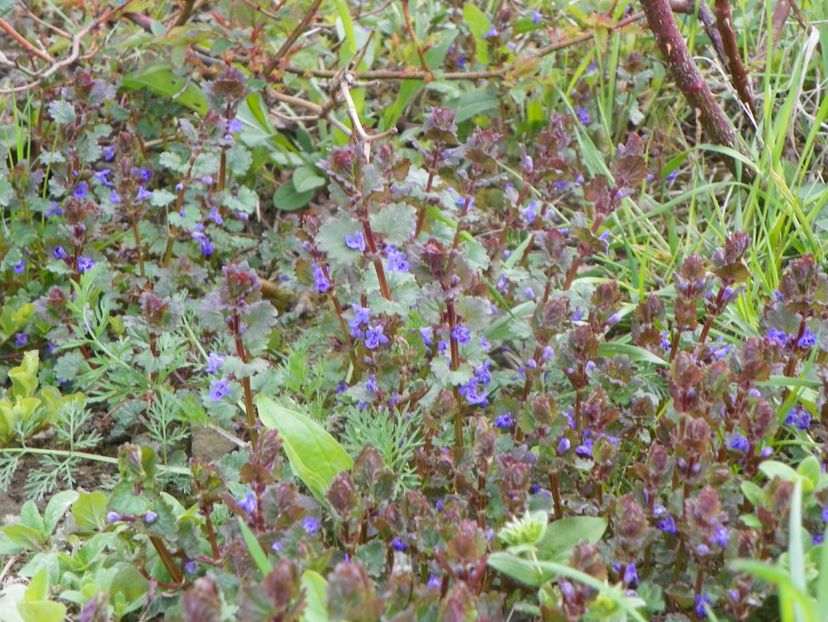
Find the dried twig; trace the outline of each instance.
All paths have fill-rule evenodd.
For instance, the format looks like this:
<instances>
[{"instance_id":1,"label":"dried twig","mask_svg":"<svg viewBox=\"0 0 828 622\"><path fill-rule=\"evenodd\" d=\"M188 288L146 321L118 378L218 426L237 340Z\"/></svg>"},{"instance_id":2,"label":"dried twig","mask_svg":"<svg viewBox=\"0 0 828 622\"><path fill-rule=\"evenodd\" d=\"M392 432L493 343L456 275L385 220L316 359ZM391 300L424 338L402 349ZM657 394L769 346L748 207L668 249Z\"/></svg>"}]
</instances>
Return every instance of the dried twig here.
<instances>
[{"instance_id":1,"label":"dried twig","mask_svg":"<svg viewBox=\"0 0 828 622\"><path fill-rule=\"evenodd\" d=\"M311 5L300 22L277 51L274 57L264 68L264 74L267 78L276 69L283 57L287 55L295 42L302 34L314 18L322 0L313 0Z\"/></svg>"},{"instance_id":2,"label":"dried twig","mask_svg":"<svg viewBox=\"0 0 828 622\"><path fill-rule=\"evenodd\" d=\"M668 0L642 0L642 6L659 48L666 61L668 71L691 107L699 112L701 124L711 140L715 143L739 151L739 145L736 133L729 119L716 102L710 89L693 60L676 23ZM735 172L735 161L728 157L728 163Z\"/></svg>"},{"instance_id":3,"label":"dried twig","mask_svg":"<svg viewBox=\"0 0 828 622\"><path fill-rule=\"evenodd\" d=\"M731 6L729 0L716 0L716 13L718 28L721 34L729 71L733 85L740 99L749 110L753 118L757 115L751 91L750 82L741 58L732 22Z\"/></svg>"},{"instance_id":4,"label":"dried twig","mask_svg":"<svg viewBox=\"0 0 828 622\"><path fill-rule=\"evenodd\" d=\"M370 161L370 142L378 140L396 134L396 126L378 134L368 135L362 125L354 102L349 91L348 84L351 80L350 74L345 73L345 80L340 81L340 88L353 129L361 143L366 163Z\"/></svg>"},{"instance_id":5,"label":"dried twig","mask_svg":"<svg viewBox=\"0 0 828 622\"><path fill-rule=\"evenodd\" d=\"M19 33L17 31L11 24L4 19L0 17L0 30L4 31L10 36L29 53L46 62L53 63L54 59L47 53L39 49L35 46Z\"/></svg>"}]
</instances>

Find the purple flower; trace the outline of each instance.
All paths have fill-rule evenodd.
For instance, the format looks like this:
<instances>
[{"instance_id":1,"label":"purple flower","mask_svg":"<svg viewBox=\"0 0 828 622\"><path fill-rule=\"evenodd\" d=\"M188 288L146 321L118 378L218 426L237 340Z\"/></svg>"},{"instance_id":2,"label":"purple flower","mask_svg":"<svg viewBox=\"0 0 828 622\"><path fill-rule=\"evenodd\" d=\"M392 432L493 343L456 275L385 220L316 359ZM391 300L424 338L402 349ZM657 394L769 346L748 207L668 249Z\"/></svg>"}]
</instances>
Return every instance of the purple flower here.
<instances>
[{"instance_id":1,"label":"purple flower","mask_svg":"<svg viewBox=\"0 0 828 622\"><path fill-rule=\"evenodd\" d=\"M345 243L348 248L361 252L365 252L366 244L365 239L363 233L358 231L352 235L345 235Z\"/></svg>"},{"instance_id":2,"label":"purple flower","mask_svg":"<svg viewBox=\"0 0 828 622\"><path fill-rule=\"evenodd\" d=\"M152 511L148 511L144 514L143 519L146 524L150 524L154 523L157 519L158 518L158 514L156 512Z\"/></svg>"},{"instance_id":3,"label":"purple flower","mask_svg":"<svg viewBox=\"0 0 828 622\"><path fill-rule=\"evenodd\" d=\"M85 181L80 181L75 187L72 194L77 199L82 199L86 197L88 193L89 187L88 183Z\"/></svg>"},{"instance_id":4,"label":"purple flower","mask_svg":"<svg viewBox=\"0 0 828 622\"><path fill-rule=\"evenodd\" d=\"M668 515L660 520L656 525L659 530L665 533L675 535L677 532L675 521L672 515Z\"/></svg>"},{"instance_id":5,"label":"purple flower","mask_svg":"<svg viewBox=\"0 0 828 622\"><path fill-rule=\"evenodd\" d=\"M354 316L349 322L349 326L351 334L354 338L362 338L363 334L362 327L367 325L371 317L371 311L369 308L354 304L353 306Z\"/></svg>"},{"instance_id":6,"label":"purple flower","mask_svg":"<svg viewBox=\"0 0 828 622\"><path fill-rule=\"evenodd\" d=\"M555 182L554 186L555 190L562 191L566 190L570 185L570 182L564 180L560 180L556 182Z\"/></svg>"},{"instance_id":7,"label":"purple flower","mask_svg":"<svg viewBox=\"0 0 828 622\"><path fill-rule=\"evenodd\" d=\"M146 183L151 179L152 173L151 169L147 168L133 168L131 171L132 176L135 177L141 181Z\"/></svg>"},{"instance_id":8,"label":"purple flower","mask_svg":"<svg viewBox=\"0 0 828 622\"><path fill-rule=\"evenodd\" d=\"M320 525L318 519L312 516L309 516L304 519L302 526L305 533L310 536L316 534L319 529Z\"/></svg>"},{"instance_id":9,"label":"purple flower","mask_svg":"<svg viewBox=\"0 0 828 622\"><path fill-rule=\"evenodd\" d=\"M107 513L106 518L107 522L111 524L112 523L118 522L122 520L122 515L117 512L111 511Z\"/></svg>"},{"instance_id":10,"label":"purple flower","mask_svg":"<svg viewBox=\"0 0 828 622\"><path fill-rule=\"evenodd\" d=\"M46 218L50 218L55 215L59 216L63 216L63 209L54 200L50 204L50 208L46 210L44 214Z\"/></svg>"},{"instance_id":11,"label":"purple flower","mask_svg":"<svg viewBox=\"0 0 828 622\"><path fill-rule=\"evenodd\" d=\"M709 539L710 544L716 545L724 549L727 545L729 540L729 530L725 527L720 525L716 529L713 535Z\"/></svg>"},{"instance_id":12,"label":"purple flower","mask_svg":"<svg viewBox=\"0 0 828 622\"><path fill-rule=\"evenodd\" d=\"M678 169L674 169L665 177L665 181L668 185L672 185L675 181L679 173Z\"/></svg>"},{"instance_id":13,"label":"purple flower","mask_svg":"<svg viewBox=\"0 0 828 622\"><path fill-rule=\"evenodd\" d=\"M532 10L531 15L532 23L535 25L539 25L542 20L542 15L536 10Z\"/></svg>"},{"instance_id":14,"label":"purple flower","mask_svg":"<svg viewBox=\"0 0 828 622\"><path fill-rule=\"evenodd\" d=\"M728 447L732 450L742 453L747 453L749 449L749 441L744 436L740 435L734 435L729 442Z\"/></svg>"},{"instance_id":15,"label":"purple flower","mask_svg":"<svg viewBox=\"0 0 828 622\"><path fill-rule=\"evenodd\" d=\"M18 332L15 336L14 342L16 347L21 347L25 346L28 342L28 335L24 332Z\"/></svg>"},{"instance_id":16,"label":"purple flower","mask_svg":"<svg viewBox=\"0 0 828 622\"><path fill-rule=\"evenodd\" d=\"M24 272L25 271L25 267L27 263L26 259L22 258L21 257L20 261L13 265L13 270L14 272L19 274Z\"/></svg>"},{"instance_id":17,"label":"purple flower","mask_svg":"<svg viewBox=\"0 0 828 622\"><path fill-rule=\"evenodd\" d=\"M209 398L214 401L219 401L225 396L230 394L231 390L228 383L224 378L219 380L215 380L211 382L210 389L208 393Z\"/></svg>"},{"instance_id":18,"label":"purple flower","mask_svg":"<svg viewBox=\"0 0 828 622\"><path fill-rule=\"evenodd\" d=\"M761 393L760 392L757 388L751 388L748 392L748 396L754 399L757 399L761 397Z\"/></svg>"},{"instance_id":19,"label":"purple flower","mask_svg":"<svg viewBox=\"0 0 828 622\"><path fill-rule=\"evenodd\" d=\"M701 556L705 556L709 554L710 553L710 549L707 545L702 543L696 546L696 553Z\"/></svg>"},{"instance_id":20,"label":"purple flower","mask_svg":"<svg viewBox=\"0 0 828 622\"><path fill-rule=\"evenodd\" d=\"M822 518L823 522L828 522L828 505L827 505L823 507L822 512Z\"/></svg>"},{"instance_id":21,"label":"purple flower","mask_svg":"<svg viewBox=\"0 0 828 622\"><path fill-rule=\"evenodd\" d=\"M214 252L214 246L209 238L205 237L199 242L201 253L206 257L210 257Z\"/></svg>"},{"instance_id":22,"label":"purple flower","mask_svg":"<svg viewBox=\"0 0 828 622\"><path fill-rule=\"evenodd\" d=\"M537 297L534 290L531 286L527 286L523 291L523 295L529 300L533 300Z\"/></svg>"},{"instance_id":23,"label":"purple flower","mask_svg":"<svg viewBox=\"0 0 828 622\"><path fill-rule=\"evenodd\" d=\"M514 424L513 419L511 413L507 412L499 416L495 419L494 425L498 428L504 431L508 431L512 428Z\"/></svg>"},{"instance_id":24,"label":"purple flower","mask_svg":"<svg viewBox=\"0 0 828 622\"><path fill-rule=\"evenodd\" d=\"M612 326L616 324L620 321L621 317L619 313L612 313L607 320L607 325Z\"/></svg>"},{"instance_id":25,"label":"purple flower","mask_svg":"<svg viewBox=\"0 0 828 622\"><path fill-rule=\"evenodd\" d=\"M427 584L427 588L433 590L437 590L441 588L442 581L439 576L433 573L429 573L429 578Z\"/></svg>"},{"instance_id":26,"label":"purple flower","mask_svg":"<svg viewBox=\"0 0 828 622\"><path fill-rule=\"evenodd\" d=\"M207 186L211 186L213 184L213 180L211 176L204 176L198 179L198 181Z\"/></svg>"},{"instance_id":27,"label":"purple flower","mask_svg":"<svg viewBox=\"0 0 828 622\"><path fill-rule=\"evenodd\" d=\"M227 126L228 132L232 133L236 133L240 132L243 128L243 124L241 120L237 118L234 118L229 121Z\"/></svg>"},{"instance_id":28,"label":"purple flower","mask_svg":"<svg viewBox=\"0 0 828 622\"><path fill-rule=\"evenodd\" d=\"M430 347L433 342L433 328L429 326L430 327L424 327L419 329L419 333L422 339L423 343L425 347Z\"/></svg>"},{"instance_id":29,"label":"purple flower","mask_svg":"<svg viewBox=\"0 0 828 622\"><path fill-rule=\"evenodd\" d=\"M558 442L556 452L558 456L560 456L568 452L571 447L571 442L567 437L563 436Z\"/></svg>"},{"instance_id":30,"label":"purple flower","mask_svg":"<svg viewBox=\"0 0 828 622\"><path fill-rule=\"evenodd\" d=\"M577 447L575 451L578 456L585 458L592 458L592 454L593 442L591 438L585 438L582 444Z\"/></svg>"},{"instance_id":31,"label":"purple flower","mask_svg":"<svg viewBox=\"0 0 828 622\"><path fill-rule=\"evenodd\" d=\"M809 430L811 423L811 414L800 407L795 407L790 412L784 422L789 425L792 425L801 430Z\"/></svg>"},{"instance_id":32,"label":"purple flower","mask_svg":"<svg viewBox=\"0 0 828 622\"><path fill-rule=\"evenodd\" d=\"M471 339L471 331L466 327L462 325L456 325L452 330L451 334L452 338L456 340L459 344L464 345L468 344Z\"/></svg>"},{"instance_id":33,"label":"purple flower","mask_svg":"<svg viewBox=\"0 0 828 622\"><path fill-rule=\"evenodd\" d=\"M509 290L509 285L507 280L505 276L501 274L494 288L499 292L504 295L508 294Z\"/></svg>"},{"instance_id":34,"label":"purple flower","mask_svg":"<svg viewBox=\"0 0 828 622\"><path fill-rule=\"evenodd\" d=\"M720 344L711 349L711 354L715 360L724 360L727 356L732 348L731 344Z\"/></svg>"},{"instance_id":35,"label":"purple flower","mask_svg":"<svg viewBox=\"0 0 828 622\"><path fill-rule=\"evenodd\" d=\"M82 273L91 270L94 266L94 260L88 257L80 256L77 261L77 268L78 272Z\"/></svg>"},{"instance_id":36,"label":"purple flower","mask_svg":"<svg viewBox=\"0 0 828 622\"><path fill-rule=\"evenodd\" d=\"M388 343L389 339L383 334L384 328L382 325L375 325L368 328L365 335L365 346L370 350L376 349L378 347L382 344Z\"/></svg>"},{"instance_id":37,"label":"purple flower","mask_svg":"<svg viewBox=\"0 0 828 622\"><path fill-rule=\"evenodd\" d=\"M706 618L707 614L705 605L712 604L709 596L705 593L695 595L695 611L697 615L702 618Z\"/></svg>"},{"instance_id":38,"label":"purple flower","mask_svg":"<svg viewBox=\"0 0 828 622\"><path fill-rule=\"evenodd\" d=\"M407 549L407 545L405 541L401 537L397 536L391 541L391 546L393 550L399 552L403 552Z\"/></svg>"},{"instance_id":39,"label":"purple flower","mask_svg":"<svg viewBox=\"0 0 828 622\"><path fill-rule=\"evenodd\" d=\"M369 378L366 382L366 390L372 394L376 394L379 389L376 379L376 374L373 372L369 374Z\"/></svg>"},{"instance_id":40,"label":"purple flower","mask_svg":"<svg viewBox=\"0 0 828 622\"><path fill-rule=\"evenodd\" d=\"M105 168L101 170L94 173L94 178L98 183L107 187L112 187L113 183L109 180L109 176L112 172L111 169Z\"/></svg>"},{"instance_id":41,"label":"purple flower","mask_svg":"<svg viewBox=\"0 0 828 622\"><path fill-rule=\"evenodd\" d=\"M623 576L622 580L625 586L629 588L633 588L637 586L639 582L639 578L637 574L637 571L635 563L631 563L626 565Z\"/></svg>"},{"instance_id":42,"label":"purple flower","mask_svg":"<svg viewBox=\"0 0 828 622\"><path fill-rule=\"evenodd\" d=\"M208 359L207 366L205 370L208 374L215 374L220 370L224 363L226 357L224 355L217 353L209 353Z\"/></svg>"},{"instance_id":43,"label":"purple flower","mask_svg":"<svg viewBox=\"0 0 828 622\"><path fill-rule=\"evenodd\" d=\"M459 394L465 398L468 404L475 406L479 405L484 406L487 404L488 393L481 390L474 378L458 388Z\"/></svg>"},{"instance_id":44,"label":"purple flower","mask_svg":"<svg viewBox=\"0 0 828 622\"><path fill-rule=\"evenodd\" d=\"M110 193L109 199L110 203L114 204L115 205L120 204L122 201L121 195L114 189L112 189Z\"/></svg>"},{"instance_id":45,"label":"purple flower","mask_svg":"<svg viewBox=\"0 0 828 622\"><path fill-rule=\"evenodd\" d=\"M219 213L217 208L214 207L209 210L208 218L213 222L218 225L224 225L224 220L220 213Z\"/></svg>"},{"instance_id":46,"label":"purple flower","mask_svg":"<svg viewBox=\"0 0 828 622\"><path fill-rule=\"evenodd\" d=\"M282 544L277 541L272 544L271 549L273 552L277 553L277 554L281 552L282 548Z\"/></svg>"},{"instance_id":47,"label":"purple flower","mask_svg":"<svg viewBox=\"0 0 828 622\"><path fill-rule=\"evenodd\" d=\"M771 343L780 347L785 347L789 340L789 335L785 332L774 327L770 327L767 332L767 337Z\"/></svg>"},{"instance_id":48,"label":"purple flower","mask_svg":"<svg viewBox=\"0 0 828 622\"><path fill-rule=\"evenodd\" d=\"M527 207L522 210L522 216L529 224L533 224L537 216L537 210L538 200L532 200Z\"/></svg>"},{"instance_id":49,"label":"purple flower","mask_svg":"<svg viewBox=\"0 0 828 622\"><path fill-rule=\"evenodd\" d=\"M194 574L197 572L198 568L197 562L194 560L187 560L184 565L184 569L187 574Z\"/></svg>"},{"instance_id":50,"label":"purple flower","mask_svg":"<svg viewBox=\"0 0 828 622\"><path fill-rule=\"evenodd\" d=\"M824 539L824 534L816 534L811 537L812 544L813 546L817 546L823 543Z\"/></svg>"},{"instance_id":51,"label":"purple flower","mask_svg":"<svg viewBox=\"0 0 828 622\"><path fill-rule=\"evenodd\" d=\"M314 284L316 291L320 293L324 293L330 290L331 286L331 281L326 277L322 268L316 264L312 264L312 270L315 283Z\"/></svg>"},{"instance_id":52,"label":"purple flower","mask_svg":"<svg viewBox=\"0 0 828 622\"><path fill-rule=\"evenodd\" d=\"M135 198L136 201L144 201L152 198L152 191L147 190L142 184L138 189Z\"/></svg>"},{"instance_id":53,"label":"purple flower","mask_svg":"<svg viewBox=\"0 0 828 622\"><path fill-rule=\"evenodd\" d=\"M577 107L575 111L581 124L586 125L590 124L591 120L588 109L585 107Z\"/></svg>"},{"instance_id":54,"label":"purple flower","mask_svg":"<svg viewBox=\"0 0 828 622\"><path fill-rule=\"evenodd\" d=\"M109 145L102 148L102 153L104 160L108 162L113 160L115 156L115 147Z\"/></svg>"},{"instance_id":55,"label":"purple flower","mask_svg":"<svg viewBox=\"0 0 828 622\"><path fill-rule=\"evenodd\" d=\"M811 331L810 327L806 327L802 335L797 342L798 347L802 349L810 349L815 345L816 341L816 335Z\"/></svg>"},{"instance_id":56,"label":"purple flower","mask_svg":"<svg viewBox=\"0 0 828 622\"><path fill-rule=\"evenodd\" d=\"M582 309L576 309L571 313L570 318L572 322L578 322L582 320L584 316L584 313Z\"/></svg>"},{"instance_id":57,"label":"purple flower","mask_svg":"<svg viewBox=\"0 0 828 622\"><path fill-rule=\"evenodd\" d=\"M252 491L248 491L244 499L238 502L239 507L247 513L251 515L255 513L257 509L257 499L255 495Z\"/></svg>"},{"instance_id":58,"label":"purple flower","mask_svg":"<svg viewBox=\"0 0 828 622\"><path fill-rule=\"evenodd\" d=\"M395 272L409 272L410 266L407 257L404 252L400 251L394 245L388 245L386 249L387 264L390 271Z\"/></svg>"},{"instance_id":59,"label":"purple flower","mask_svg":"<svg viewBox=\"0 0 828 622\"><path fill-rule=\"evenodd\" d=\"M479 344L482 350L486 352L487 352L492 349L492 345L485 336L481 336L479 340Z\"/></svg>"},{"instance_id":60,"label":"purple flower","mask_svg":"<svg viewBox=\"0 0 828 622\"><path fill-rule=\"evenodd\" d=\"M496 28L493 26L485 33L484 38L494 38L498 36L498 32Z\"/></svg>"}]
</instances>

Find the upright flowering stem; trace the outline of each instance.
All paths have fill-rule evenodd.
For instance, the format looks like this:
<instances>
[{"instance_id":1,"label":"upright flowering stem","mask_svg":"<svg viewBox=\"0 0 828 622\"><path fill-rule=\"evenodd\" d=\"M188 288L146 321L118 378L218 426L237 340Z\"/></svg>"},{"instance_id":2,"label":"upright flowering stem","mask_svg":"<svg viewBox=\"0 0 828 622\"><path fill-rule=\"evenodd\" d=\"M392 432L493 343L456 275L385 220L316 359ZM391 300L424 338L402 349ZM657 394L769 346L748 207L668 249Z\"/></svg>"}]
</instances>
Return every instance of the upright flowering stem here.
<instances>
[{"instance_id":1,"label":"upright flowering stem","mask_svg":"<svg viewBox=\"0 0 828 622\"><path fill-rule=\"evenodd\" d=\"M373 262L377 276L381 294L386 300L391 301L391 294L382 262L379 254L370 223L366 214L361 220L366 241L368 248L371 253Z\"/></svg>"},{"instance_id":2,"label":"upright flowering stem","mask_svg":"<svg viewBox=\"0 0 828 622\"><path fill-rule=\"evenodd\" d=\"M250 434L251 442L255 444L257 440L256 419L256 413L253 398L251 385L249 375L241 379L244 395L247 423ZM242 323L239 316L237 312L233 316L233 332L237 355L241 359L243 363L247 364L249 360L246 350L243 344L240 328Z\"/></svg>"},{"instance_id":3,"label":"upright flowering stem","mask_svg":"<svg viewBox=\"0 0 828 622\"><path fill-rule=\"evenodd\" d=\"M183 584L183 573L180 567L176 563L166 545L158 536L150 536L149 539L158 554L161 561L176 586Z\"/></svg>"},{"instance_id":4,"label":"upright flowering stem","mask_svg":"<svg viewBox=\"0 0 828 622\"><path fill-rule=\"evenodd\" d=\"M138 227L136 215L133 209L131 212L131 223L138 259L140 276L144 277L146 276L145 271L144 262L141 245L141 240Z\"/></svg>"},{"instance_id":5,"label":"upright flowering stem","mask_svg":"<svg viewBox=\"0 0 828 622\"><path fill-rule=\"evenodd\" d=\"M457 370L460 364L459 345L456 338L454 329L457 324L457 318L453 298L449 298L446 302L447 318L449 327L450 343L450 352L451 360L450 367L452 371ZM463 415L463 405L461 396L459 392L459 387L455 385L453 389L454 398L457 404L457 408L454 419L455 449L456 458L459 460L462 455L463 445L462 429Z\"/></svg>"},{"instance_id":6,"label":"upright flowering stem","mask_svg":"<svg viewBox=\"0 0 828 622\"><path fill-rule=\"evenodd\" d=\"M439 149L435 146L433 155L429 169L429 174L424 192L427 194L432 191L433 181L435 177L439 160L440 153ZM419 209L418 216L416 224L414 237L416 238L421 232L425 222L426 213L427 209L425 205L421 205Z\"/></svg>"}]
</instances>

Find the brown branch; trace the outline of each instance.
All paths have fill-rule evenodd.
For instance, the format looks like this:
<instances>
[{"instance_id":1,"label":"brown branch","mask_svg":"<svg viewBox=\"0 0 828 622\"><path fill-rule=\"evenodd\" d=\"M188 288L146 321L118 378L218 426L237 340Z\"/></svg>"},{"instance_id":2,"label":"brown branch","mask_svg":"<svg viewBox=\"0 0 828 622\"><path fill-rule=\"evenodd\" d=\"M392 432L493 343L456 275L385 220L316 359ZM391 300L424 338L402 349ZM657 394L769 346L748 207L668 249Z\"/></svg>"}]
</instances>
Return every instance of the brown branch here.
<instances>
[{"instance_id":1,"label":"brown branch","mask_svg":"<svg viewBox=\"0 0 828 622\"><path fill-rule=\"evenodd\" d=\"M54 63L54 59L45 52L40 50L19 33L16 30L11 24L4 19L0 17L0 30L4 31L9 35L31 54L49 63Z\"/></svg>"},{"instance_id":2,"label":"brown branch","mask_svg":"<svg viewBox=\"0 0 828 622\"><path fill-rule=\"evenodd\" d=\"M727 59L727 63L733 85L740 99L749 110L755 119L756 113L749 78L747 74L740 55L732 22L732 12L729 0L716 0L715 6L718 29L721 34L724 49Z\"/></svg>"},{"instance_id":3,"label":"brown branch","mask_svg":"<svg viewBox=\"0 0 828 622\"><path fill-rule=\"evenodd\" d=\"M668 71L679 89L693 109L699 112L702 127L715 144L739 150L737 135L729 119L716 102L710 89L693 60L675 21L668 0L642 0L641 4L662 55L665 59ZM729 165L735 173L735 160L728 158Z\"/></svg>"},{"instance_id":4,"label":"brown branch","mask_svg":"<svg viewBox=\"0 0 828 622\"><path fill-rule=\"evenodd\" d=\"M427 77L427 80L431 78L431 71L426 60L416 35L411 18L409 4L409 0L402 0L402 6L404 19L408 33L416 50L421 66Z\"/></svg>"},{"instance_id":5,"label":"brown branch","mask_svg":"<svg viewBox=\"0 0 828 622\"><path fill-rule=\"evenodd\" d=\"M185 25L190 18L193 12L193 8L196 0L184 0L184 5L180 14L173 27L179 27Z\"/></svg>"},{"instance_id":6,"label":"brown branch","mask_svg":"<svg viewBox=\"0 0 828 622\"><path fill-rule=\"evenodd\" d=\"M264 68L264 76L268 78L278 65L282 58L286 56L295 42L305 30L314 18L322 0L314 0L301 21L291 33L276 53L274 57Z\"/></svg>"}]
</instances>

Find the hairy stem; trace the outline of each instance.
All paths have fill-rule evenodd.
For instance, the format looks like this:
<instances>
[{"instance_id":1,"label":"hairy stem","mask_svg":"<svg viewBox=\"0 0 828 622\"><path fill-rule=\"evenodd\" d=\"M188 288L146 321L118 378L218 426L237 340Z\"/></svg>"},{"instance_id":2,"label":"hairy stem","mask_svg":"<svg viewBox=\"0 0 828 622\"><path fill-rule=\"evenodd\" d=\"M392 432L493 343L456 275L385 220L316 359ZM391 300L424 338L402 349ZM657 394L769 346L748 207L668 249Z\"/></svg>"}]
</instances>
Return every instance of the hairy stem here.
<instances>
[{"instance_id":1,"label":"hairy stem","mask_svg":"<svg viewBox=\"0 0 828 622\"><path fill-rule=\"evenodd\" d=\"M716 0L715 4L717 25L722 38L722 43L731 77L735 89L739 97L755 118L756 112L750 86L750 82L740 55L738 45L733 27L731 5L729 0Z\"/></svg>"}]
</instances>

